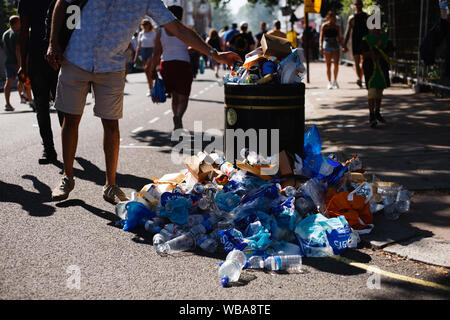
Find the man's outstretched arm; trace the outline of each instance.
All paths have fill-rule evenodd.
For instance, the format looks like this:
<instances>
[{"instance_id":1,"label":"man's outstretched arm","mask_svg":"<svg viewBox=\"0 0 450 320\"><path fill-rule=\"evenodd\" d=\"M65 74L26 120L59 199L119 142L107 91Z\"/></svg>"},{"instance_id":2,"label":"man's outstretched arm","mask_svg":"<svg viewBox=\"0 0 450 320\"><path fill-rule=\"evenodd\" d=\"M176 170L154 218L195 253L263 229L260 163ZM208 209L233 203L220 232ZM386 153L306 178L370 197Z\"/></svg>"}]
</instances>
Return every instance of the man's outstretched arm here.
<instances>
[{"instance_id":1,"label":"man's outstretched arm","mask_svg":"<svg viewBox=\"0 0 450 320\"><path fill-rule=\"evenodd\" d=\"M164 25L164 28L189 46L190 46L204 55L209 56L216 61L223 64L227 64L229 66L233 66L236 61L243 61L236 53L232 52L224 52L218 53L209 45L194 31L186 26L178 20L174 20ZM211 55L211 51L215 52Z\"/></svg>"}]
</instances>

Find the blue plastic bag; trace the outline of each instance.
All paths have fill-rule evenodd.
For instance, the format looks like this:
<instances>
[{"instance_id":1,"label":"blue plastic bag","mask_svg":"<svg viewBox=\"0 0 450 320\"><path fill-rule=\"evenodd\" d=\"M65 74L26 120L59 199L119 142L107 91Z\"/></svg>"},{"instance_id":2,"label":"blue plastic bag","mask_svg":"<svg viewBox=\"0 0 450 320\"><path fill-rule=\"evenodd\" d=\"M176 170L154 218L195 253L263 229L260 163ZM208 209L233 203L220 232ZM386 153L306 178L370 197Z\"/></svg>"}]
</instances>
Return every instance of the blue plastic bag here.
<instances>
[{"instance_id":1,"label":"blue plastic bag","mask_svg":"<svg viewBox=\"0 0 450 320\"><path fill-rule=\"evenodd\" d=\"M127 218L124 224L123 230L128 231L133 229L138 226L143 219L150 219L155 217L156 213L147 208L144 204L136 201L129 201L125 206L127 213Z\"/></svg>"},{"instance_id":2,"label":"blue plastic bag","mask_svg":"<svg viewBox=\"0 0 450 320\"><path fill-rule=\"evenodd\" d=\"M304 154L320 155L322 146L321 140L317 127L314 125L305 133L304 138Z\"/></svg>"},{"instance_id":3,"label":"blue plastic bag","mask_svg":"<svg viewBox=\"0 0 450 320\"><path fill-rule=\"evenodd\" d=\"M183 197L175 197L177 198L167 199L164 206L160 205L159 207L160 211L160 216L167 218L174 223L181 225L187 224L189 213L189 211L193 204L191 199Z\"/></svg>"},{"instance_id":4,"label":"blue plastic bag","mask_svg":"<svg viewBox=\"0 0 450 320\"><path fill-rule=\"evenodd\" d=\"M333 255L333 250L329 243L326 232L322 226L319 222L328 220L323 215L319 214L309 216L301 221L296 225L295 234L301 250L303 256L310 257L325 257Z\"/></svg>"},{"instance_id":5,"label":"blue plastic bag","mask_svg":"<svg viewBox=\"0 0 450 320\"><path fill-rule=\"evenodd\" d=\"M164 83L163 79L157 77L155 81L154 87L152 93L152 100L156 103L162 103L166 102L166 94L165 90Z\"/></svg>"},{"instance_id":6,"label":"blue plastic bag","mask_svg":"<svg viewBox=\"0 0 450 320\"><path fill-rule=\"evenodd\" d=\"M344 252L348 247L352 232L351 228L344 216L328 219L319 213L308 217L299 222L295 230L296 237L304 256L311 257L322 257L334 255L338 255Z\"/></svg>"}]
</instances>

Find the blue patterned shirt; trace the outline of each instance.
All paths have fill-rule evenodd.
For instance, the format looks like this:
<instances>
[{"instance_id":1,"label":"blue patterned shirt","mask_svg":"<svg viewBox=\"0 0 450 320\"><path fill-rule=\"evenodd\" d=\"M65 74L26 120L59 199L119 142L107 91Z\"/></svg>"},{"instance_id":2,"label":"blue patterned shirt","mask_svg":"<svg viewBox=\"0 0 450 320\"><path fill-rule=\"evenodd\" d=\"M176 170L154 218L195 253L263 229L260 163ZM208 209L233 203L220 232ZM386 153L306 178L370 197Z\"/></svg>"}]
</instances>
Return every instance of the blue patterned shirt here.
<instances>
[{"instance_id":1,"label":"blue patterned shirt","mask_svg":"<svg viewBox=\"0 0 450 320\"><path fill-rule=\"evenodd\" d=\"M82 10L79 28L74 30L64 55L70 62L87 71L99 73L120 71L125 69L126 51L133 35L145 15L149 16L159 25L167 24L175 19L173 15L165 6L161 0L89 0ZM74 0L65 0L69 5Z\"/></svg>"}]
</instances>

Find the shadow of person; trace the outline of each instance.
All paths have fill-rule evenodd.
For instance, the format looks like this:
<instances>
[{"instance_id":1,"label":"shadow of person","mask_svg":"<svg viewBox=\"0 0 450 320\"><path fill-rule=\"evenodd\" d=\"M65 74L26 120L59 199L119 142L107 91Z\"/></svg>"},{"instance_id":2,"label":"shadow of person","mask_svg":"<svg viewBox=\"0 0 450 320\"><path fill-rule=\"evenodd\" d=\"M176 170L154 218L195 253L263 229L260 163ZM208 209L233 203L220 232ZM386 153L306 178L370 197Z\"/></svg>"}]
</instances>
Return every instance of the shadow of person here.
<instances>
[{"instance_id":1,"label":"shadow of person","mask_svg":"<svg viewBox=\"0 0 450 320\"><path fill-rule=\"evenodd\" d=\"M115 214L93 206L88 204L84 201L79 199L71 199L56 204L56 207L63 208L74 207L78 206L86 210L103 219L108 220L112 222L115 222L120 219Z\"/></svg>"},{"instance_id":2,"label":"shadow of person","mask_svg":"<svg viewBox=\"0 0 450 320\"><path fill-rule=\"evenodd\" d=\"M47 217L53 215L56 209L52 206L45 204L46 201L50 199L51 189L46 185L39 181L36 177L29 175L25 175L21 178L33 181L33 187L39 192L31 192L26 190L21 186L0 181L0 202L9 202L16 203L22 206L23 210L27 211L30 216L41 217Z\"/></svg>"},{"instance_id":3,"label":"shadow of person","mask_svg":"<svg viewBox=\"0 0 450 320\"><path fill-rule=\"evenodd\" d=\"M76 157L75 159L80 165L83 169L74 168L74 172L75 178L93 182L97 185L102 186L105 184L105 171L102 170L97 166L90 161L85 159L81 157ZM122 188L128 188L136 190L140 190L143 186L147 184L152 183L151 179L144 178L129 174L116 173L116 178L118 182ZM62 170L63 170L63 163L58 161L53 164Z\"/></svg>"}]
</instances>

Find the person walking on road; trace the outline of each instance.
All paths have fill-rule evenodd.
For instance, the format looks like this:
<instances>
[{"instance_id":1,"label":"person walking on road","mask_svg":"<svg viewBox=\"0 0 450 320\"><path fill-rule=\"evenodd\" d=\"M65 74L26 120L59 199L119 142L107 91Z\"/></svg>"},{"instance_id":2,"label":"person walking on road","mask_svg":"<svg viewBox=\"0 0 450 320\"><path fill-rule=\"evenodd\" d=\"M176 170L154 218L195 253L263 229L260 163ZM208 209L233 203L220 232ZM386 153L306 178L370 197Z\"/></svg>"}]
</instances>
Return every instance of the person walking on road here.
<instances>
[{"instance_id":1,"label":"person walking on road","mask_svg":"<svg viewBox=\"0 0 450 320\"><path fill-rule=\"evenodd\" d=\"M82 27L74 30L64 53L61 49L58 41L68 5L74 0L57 0L52 19L50 42L47 52L47 59L55 71L61 65L55 104L56 109L64 113L64 120L61 133L64 165L64 171L60 183L52 192L52 200L59 201L67 199L75 184L73 165L78 141L78 128L86 102L86 97L92 82L95 98L94 115L101 118L104 133L103 144L106 167L106 180L103 189L103 199L114 204L129 199L116 183L116 174L119 152L120 141L119 120L122 116L125 81L125 52L137 25L147 13L159 25L201 52L210 56L217 61L231 65L240 58L233 53L219 53L206 44L196 33L177 20L160 0L118 0L114 1L104 0L88 1L81 13Z\"/></svg>"},{"instance_id":2,"label":"person walking on road","mask_svg":"<svg viewBox=\"0 0 450 320\"><path fill-rule=\"evenodd\" d=\"M362 53L360 50L363 37L367 35L369 31L367 24L368 15L362 11L363 7L363 0L354 0L354 4L356 11L354 15L350 16L348 20L347 27L344 37L344 44L342 49L344 53L348 52L347 44L350 38L350 33L352 38L352 51L356 75L357 75L357 85L361 88L363 87L362 83L363 71L362 66L363 58Z\"/></svg>"},{"instance_id":3,"label":"person walking on road","mask_svg":"<svg viewBox=\"0 0 450 320\"><path fill-rule=\"evenodd\" d=\"M138 59L140 58L144 67L144 71L146 75L149 86L149 91L147 92L147 96L150 97L152 93L153 89L153 82L150 67L151 69L151 63L155 40L156 34L154 28L149 19L143 19L140 26L144 29L139 33L138 40L138 45L136 51L134 62L137 63Z\"/></svg>"},{"instance_id":4,"label":"person walking on road","mask_svg":"<svg viewBox=\"0 0 450 320\"><path fill-rule=\"evenodd\" d=\"M338 89L339 87L337 81L339 69L340 53L340 45L342 44L341 31L340 27L336 23L336 15L334 11L329 11L326 16L327 21L321 26L320 32L319 43L319 47L320 53L324 56L326 63L327 73L327 77L329 82L328 89ZM331 81L331 66L333 62L334 68L334 82Z\"/></svg>"},{"instance_id":5,"label":"person walking on road","mask_svg":"<svg viewBox=\"0 0 450 320\"><path fill-rule=\"evenodd\" d=\"M369 122L371 127L376 128L378 121L384 123L386 122L380 112L383 94L383 90L390 86L389 71L389 66L392 62L388 56L392 56L394 50L393 46L386 33L382 33L380 29L371 29L369 34L363 37L363 41L360 49L364 56L363 69L364 71L365 81L368 92Z\"/></svg>"},{"instance_id":6,"label":"person walking on road","mask_svg":"<svg viewBox=\"0 0 450 320\"><path fill-rule=\"evenodd\" d=\"M207 43L212 47L218 51L222 51L223 46L222 41L216 29L211 29L207 40ZM219 79L219 74L220 64L219 64L212 59L211 62L211 67L215 73L215 77Z\"/></svg>"},{"instance_id":7,"label":"person walking on road","mask_svg":"<svg viewBox=\"0 0 450 320\"><path fill-rule=\"evenodd\" d=\"M226 48L227 51L231 51L233 49L230 43L230 42L234 35L238 34L239 32L237 23L232 23L231 28L231 29L226 32L223 37Z\"/></svg>"},{"instance_id":8,"label":"person walking on road","mask_svg":"<svg viewBox=\"0 0 450 320\"><path fill-rule=\"evenodd\" d=\"M241 32L235 34L229 39L229 43L233 51L237 53L241 58L243 60L245 60L245 55L250 52L254 49L255 43L254 39L251 33L247 32L248 30L248 26L247 22L242 22L240 28Z\"/></svg>"},{"instance_id":9,"label":"person walking on road","mask_svg":"<svg viewBox=\"0 0 450 320\"><path fill-rule=\"evenodd\" d=\"M2 34L2 42L5 53L5 61L4 63L6 76L6 80L4 85L4 89L5 101L6 102L4 110L7 111L13 111L15 110L10 103L10 96L13 85L17 77L17 73L21 63L20 51L19 42L20 18L17 16L11 16L9 19L10 28ZM20 97L20 90L18 90L19 94Z\"/></svg>"},{"instance_id":10,"label":"person walking on road","mask_svg":"<svg viewBox=\"0 0 450 320\"><path fill-rule=\"evenodd\" d=\"M262 21L261 23L260 21L260 29L261 31L255 36L257 41L256 46L257 47L261 46L261 40L263 36L263 35L267 33L267 26L266 22Z\"/></svg>"},{"instance_id":11,"label":"person walking on road","mask_svg":"<svg viewBox=\"0 0 450 320\"><path fill-rule=\"evenodd\" d=\"M286 38L286 34L285 33L281 31L281 22L278 20L277 19L274 23L274 28L266 33L269 35L276 36L278 37L285 38Z\"/></svg>"},{"instance_id":12,"label":"person walking on road","mask_svg":"<svg viewBox=\"0 0 450 320\"><path fill-rule=\"evenodd\" d=\"M174 130L183 128L182 118L187 109L191 87L193 80L193 73L187 44L178 38L164 27L158 29L155 41L155 49L152 64L152 70L156 73L156 67L160 64L160 70L166 92L170 93L172 100L172 106ZM167 7L179 21L183 15L183 8L175 5Z\"/></svg>"},{"instance_id":13,"label":"person walking on road","mask_svg":"<svg viewBox=\"0 0 450 320\"><path fill-rule=\"evenodd\" d=\"M20 0L18 6L21 27L19 37L21 57L22 64L19 70L19 78L25 79L30 78L31 87L34 97L34 102L38 125L44 151L38 161L40 164L48 164L56 162L57 156L54 145L50 114L50 100L55 97L58 78L58 69L52 69L45 59L45 55L48 44L45 40L45 21L48 9L53 0ZM58 111L59 124L62 125L63 115Z\"/></svg>"}]
</instances>

